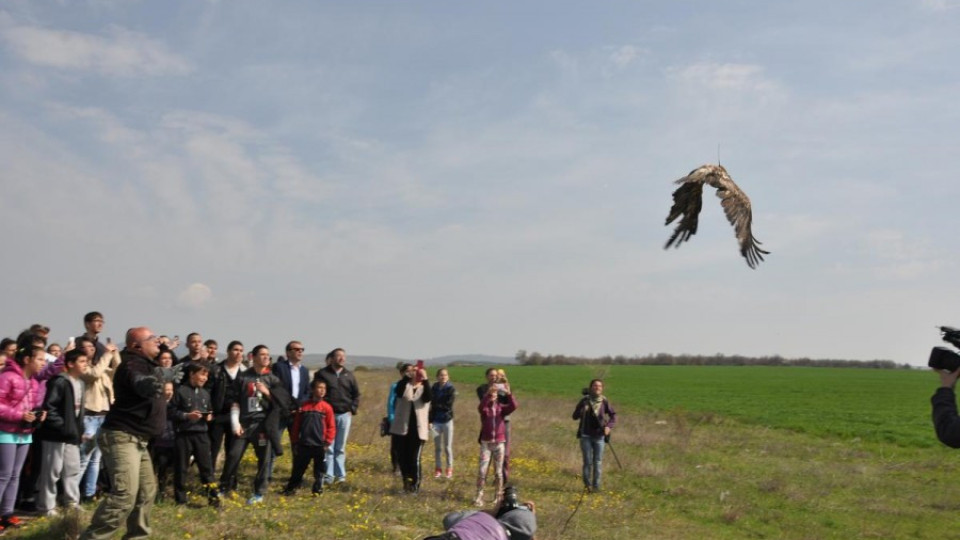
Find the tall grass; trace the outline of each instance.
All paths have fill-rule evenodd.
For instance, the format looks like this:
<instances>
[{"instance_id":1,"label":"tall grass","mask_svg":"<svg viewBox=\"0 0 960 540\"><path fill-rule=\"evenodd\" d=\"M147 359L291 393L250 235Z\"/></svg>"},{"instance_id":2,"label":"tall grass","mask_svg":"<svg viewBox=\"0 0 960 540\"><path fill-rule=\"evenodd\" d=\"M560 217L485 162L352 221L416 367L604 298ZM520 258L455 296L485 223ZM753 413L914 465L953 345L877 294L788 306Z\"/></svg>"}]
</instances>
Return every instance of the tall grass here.
<instances>
[{"instance_id":1,"label":"tall grass","mask_svg":"<svg viewBox=\"0 0 960 540\"><path fill-rule=\"evenodd\" d=\"M937 382L930 373L892 372L903 379L870 381L871 374L859 369L853 378L827 368L823 374L795 367L785 374L758 368L686 368L615 367L606 375L608 394L621 415L612 441L622 469L609 451L605 457L605 492L583 496L579 476L580 458L571 415L581 389L595 373L594 369L567 367L508 368L521 407L513 416L514 447L511 473L523 497L537 502L540 540L592 538L954 538L954 513L960 506L960 455L919 438L933 438L927 400ZM387 440L378 436L377 425L394 371L368 371L359 375L363 396L360 414L355 418L348 448L348 483L318 496L281 497L278 493L290 470L289 451L280 459L264 506L244 506L255 467L251 460L244 464L240 498L228 501L220 512L204 507L200 497L192 507L161 504L153 511L154 537L162 539L207 538L305 538L414 539L438 532L444 512L469 508L475 487L478 424L474 388L483 380L481 369L455 368L450 371L460 393L456 404L455 477L451 480L433 480L432 445L425 447L422 464L427 477L418 496L401 495L399 478L391 476ZM881 425L886 414L896 417L917 416L916 426L895 429L892 443L885 436L847 432L838 425ZM13 537L42 539L70 537L67 521L37 519ZM794 395L780 395L792 386Z\"/></svg>"}]
</instances>

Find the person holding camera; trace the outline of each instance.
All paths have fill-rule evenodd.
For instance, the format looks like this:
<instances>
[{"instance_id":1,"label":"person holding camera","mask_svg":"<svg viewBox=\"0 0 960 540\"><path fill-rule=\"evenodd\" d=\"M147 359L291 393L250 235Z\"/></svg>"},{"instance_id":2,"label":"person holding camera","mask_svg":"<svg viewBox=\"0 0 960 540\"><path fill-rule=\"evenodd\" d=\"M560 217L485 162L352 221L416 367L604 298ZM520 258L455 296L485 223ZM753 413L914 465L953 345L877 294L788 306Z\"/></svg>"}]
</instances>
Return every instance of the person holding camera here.
<instances>
[{"instance_id":1,"label":"person holding camera","mask_svg":"<svg viewBox=\"0 0 960 540\"><path fill-rule=\"evenodd\" d=\"M420 460L423 445L428 440L429 426L428 417L432 393L426 370L409 364L404 364L404 378L399 382L394 390L396 397L394 418L390 430L397 454L397 459L403 480L403 488L405 493L419 493L422 476Z\"/></svg>"},{"instance_id":2,"label":"person holding camera","mask_svg":"<svg viewBox=\"0 0 960 540\"><path fill-rule=\"evenodd\" d=\"M18 344L18 348L12 361L6 362L0 375L0 531L20 526L20 520L14 514L14 506L20 483L20 474L33 439L32 435L35 429L46 417L46 412L42 410L39 383L35 376L47 365L45 348L41 345Z\"/></svg>"},{"instance_id":3,"label":"person holding camera","mask_svg":"<svg viewBox=\"0 0 960 540\"><path fill-rule=\"evenodd\" d=\"M188 502L186 484L186 478L192 461L197 467L201 483L207 495L209 505L217 507L220 503L211 460L210 440L208 434L208 425L212 420L212 407L210 394L206 388L209 370L206 362L187 362L185 370L186 381L177 387L168 407L168 416L173 416L175 432L175 452L176 466L174 470L174 492L176 504L183 505Z\"/></svg>"},{"instance_id":4,"label":"person holding camera","mask_svg":"<svg viewBox=\"0 0 960 540\"><path fill-rule=\"evenodd\" d=\"M951 371L935 369L939 375L941 384L931 398L933 422L938 439L944 444L953 448L960 448L960 417L958 413L954 388L960 375L960 369Z\"/></svg>"},{"instance_id":5,"label":"person holding camera","mask_svg":"<svg viewBox=\"0 0 960 540\"><path fill-rule=\"evenodd\" d=\"M495 510L483 511L472 510L448 513L443 519L444 533L426 538L425 540L532 540L537 530L537 525L534 502L530 501L519 504L516 488L507 485L501 503Z\"/></svg>"},{"instance_id":6,"label":"person holding camera","mask_svg":"<svg viewBox=\"0 0 960 540\"><path fill-rule=\"evenodd\" d=\"M595 491L600 490L602 473L602 460L605 444L616 421L616 414L609 402L603 395L603 381L599 379L594 379L575 409L572 416L573 420L579 420L577 435L579 439L583 457L582 476L585 489Z\"/></svg>"}]
</instances>

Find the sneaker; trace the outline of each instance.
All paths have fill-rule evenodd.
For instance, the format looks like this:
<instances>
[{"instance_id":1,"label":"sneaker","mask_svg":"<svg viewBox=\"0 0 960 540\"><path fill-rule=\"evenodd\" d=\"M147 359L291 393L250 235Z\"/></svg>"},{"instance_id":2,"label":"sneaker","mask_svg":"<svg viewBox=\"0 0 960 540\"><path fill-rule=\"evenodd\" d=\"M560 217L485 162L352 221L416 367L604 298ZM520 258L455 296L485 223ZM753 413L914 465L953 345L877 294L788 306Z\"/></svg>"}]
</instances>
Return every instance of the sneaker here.
<instances>
[{"instance_id":1,"label":"sneaker","mask_svg":"<svg viewBox=\"0 0 960 540\"><path fill-rule=\"evenodd\" d=\"M56 509L51 509L51 510L44 512L42 515L48 518L57 518L61 517L61 513Z\"/></svg>"},{"instance_id":2,"label":"sneaker","mask_svg":"<svg viewBox=\"0 0 960 540\"><path fill-rule=\"evenodd\" d=\"M447 468L446 473L446 475L445 475L447 479L451 479L453 475L453 471L452 468Z\"/></svg>"},{"instance_id":3,"label":"sneaker","mask_svg":"<svg viewBox=\"0 0 960 540\"><path fill-rule=\"evenodd\" d=\"M6 529L17 528L21 526L22 524L21 520L15 515L11 515L0 519L0 524Z\"/></svg>"},{"instance_id":4,"label":"sneaker","mask_svg":"<svg viewBox=\"0 0 960 540\"><path fill-rule=\"evenodd\" d=\"M438 468L435 469L434 478L438 478L437 479L441 478L442 474L442 469L438 467Z\"/></svg>"},{"instance_id":5,"label":"sneaker","mask_svg":"<svg viewBox=\"0 0 960 540\"><path fill-rule=\"evenodd\" d=\"M262 495L254 494L254 495L250 497L247 501L248 506L249 505L253 505L262 504L264 499Z\"/></svg>"},{"instance_id":6,"label":"sneaker","mask_svg":"<svg viewBox=\"0 0 960 540\"><path fill-rule=\"evenodd\" d=\"M346 481L345 477L337 477L334 481L335 484L344 484Z\"/></svg>"}]
</instances>

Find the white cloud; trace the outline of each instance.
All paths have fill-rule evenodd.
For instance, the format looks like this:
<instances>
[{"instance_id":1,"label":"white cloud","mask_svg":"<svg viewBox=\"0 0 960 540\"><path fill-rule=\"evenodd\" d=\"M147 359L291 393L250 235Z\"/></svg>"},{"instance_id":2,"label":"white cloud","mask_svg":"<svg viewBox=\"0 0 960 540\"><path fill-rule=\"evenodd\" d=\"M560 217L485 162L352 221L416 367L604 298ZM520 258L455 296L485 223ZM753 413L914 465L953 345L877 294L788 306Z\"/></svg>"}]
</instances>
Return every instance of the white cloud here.
<instances>
[{"instance_id":1,"label":"white cloud","mask_svg":"<svg viewBox=\"0 0 960 540\"><path fill-rule=\"evenodd\" d=\"M877 261L874 271L878 277L889 279L911 280L921 278L942 268L944 264L941 260L933 255L934 251L929 244L921 239L910 238L903 231L890 229L873 230L868 233L865 240L867 248Z\"/></svg>"},{"instance_id":2,"label":"white cloud","mask_svg":"<svg viewBox=\"0 0 960 540\"><path fill-rule=\"evenodd\" d=\"M213 293L210 287L202 283L193 283L177 295L177 303L178 307L196 310L202 309L210 303L213 299Z\"/></svg>"},{"instance_id":3,"label":"white cloud","mask_svg":"<svg viewBox=\"0 0 960 540\"><path fill-rule=\"evenodd\" d=\"M956 0L921 0L921 5L926 8L933 11L938 12L950 10L960 7L960 1Z\"/></svg>"},{"instance_id":4,"label":"white cloud","mask_svg":"<svg viewBox=\"0 0 960 540\"><path fill-rule=\"evenodd\" d=\"M126 77L146 75L150 76L170 74L181 75L191 72L193 68L188 61L169 51L163 43L141 33L130 31L118 26L109 26L105 36L101 36L65 30L53 30L32 26L10 24L9 16L0 27L0 33L10 49L24 60L33 64L61 69L98 72L105 75Z\"/></svg>"},{"instance_id":5,"label":"white cloud","mask_svg":"<svg viewBox=\"0 0 960 540\"><path fill-rule=\"evenodd\" d=\"M613 51L610 55L610 60L619 68L624 68L638 59L643 51L636 47L631 45L624 45Z\"/></svg>"},{"instance_id":6,"label":"white cloud","mask_svg":"<svg viewBox=\"0 0 960 540\"><path fill-rule=\"evenodd\" d=\"M690 85L707 89L728 91L769 93L777 91L778 84L764 77L764 71L761 66L750 64L720 63L705 62L693 64L685 67L671 69L670 73L685 85Z\"/></svg>"}]
</instances>

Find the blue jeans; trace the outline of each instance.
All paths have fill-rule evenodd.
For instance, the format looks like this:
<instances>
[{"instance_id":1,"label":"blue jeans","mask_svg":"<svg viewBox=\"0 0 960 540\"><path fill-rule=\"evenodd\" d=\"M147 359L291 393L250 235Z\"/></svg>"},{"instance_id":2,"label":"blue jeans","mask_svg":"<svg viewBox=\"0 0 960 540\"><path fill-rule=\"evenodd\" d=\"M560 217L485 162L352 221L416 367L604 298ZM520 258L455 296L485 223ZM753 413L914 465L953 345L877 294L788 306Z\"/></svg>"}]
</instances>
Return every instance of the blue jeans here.
<instances>
[{"instance_id":1,"label":"blue jeans","mask_svg":"<svg viewBox=\"0 0 960 540\"><path fill-rule=\"evenodd\" d=\"M453 420L446 422L438 422L432 423L437 434L434 436L435 454L435 465L436 469L442 469L442 462L443 452L446 452L446 463L447 469L452 469L453 463L453 445L454 425Z\"/></svg>"},{"instance_id":2,"label":"blue jeans","mask_svg":"<svg viewBox=\"0 0 960 540\"><path fill-rule=\"evenodd\" d=\"M349 412L335 415L336 431L335 441L327 450L325 457L326 465L326 478L329 482L330 479L345 480L346 476L345 463L345 448L352 421L352 414Z\"/></svg>"},{"instance_id":3,"label":"blue jeans","mask_svg":"<svg viewBox=\"0 0 960 540\"><path fill-rule=\"evenodd\" d=\"M80 445L80 469L83 475L81 482L81 495L85 497L93 497L96 493L97 483L100 470L101 451L97 442L97 436L101 426L105 420L105 416L84 416L84 435L90 439Z\"/></svg>"},{"instance_id":4,"label":"blue jeans","mask_svg":"<svg viewBox=\"0 0 960 540\"><path fill-rule=\"evenodd\" d=\"M603 436L597 437L581 436L580 442L583 458L583 463L582 474L584 485L597 490L601 487L602 465L602 459L605 445Z\"/></svg>"}]
</instances>

